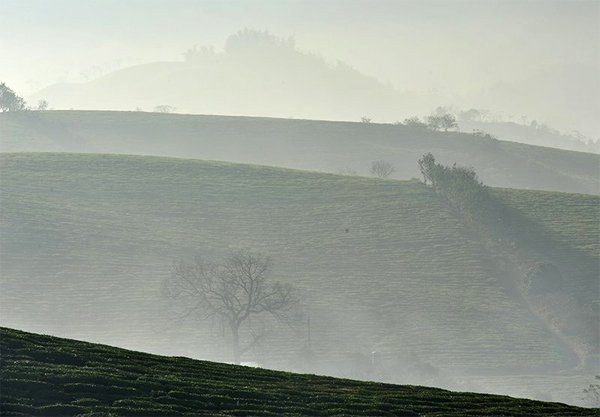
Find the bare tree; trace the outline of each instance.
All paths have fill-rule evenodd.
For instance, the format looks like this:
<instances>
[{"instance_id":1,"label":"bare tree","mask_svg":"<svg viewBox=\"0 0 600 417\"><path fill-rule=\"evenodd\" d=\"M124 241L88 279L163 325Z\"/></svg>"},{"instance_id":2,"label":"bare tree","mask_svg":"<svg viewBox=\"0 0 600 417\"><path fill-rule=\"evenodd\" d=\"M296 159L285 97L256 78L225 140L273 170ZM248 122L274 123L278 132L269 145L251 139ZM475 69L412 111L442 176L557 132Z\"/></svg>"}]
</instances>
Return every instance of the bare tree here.
<instances>
[{"instance_id":1,"label":"bare tree","mask_svg":"<svg viewBox=\"0 0 600 417\"><path fill-rule=\"evenodd\" d=\"M37 110L38 110L42 111L47 110L49 105L47 100L43 99L38 101Z\"/></svg>"},{"instance_id":2,"label":"bare tree","mask_svg":"<svg viewBox=\"0 0 600 417\"><path fill-rule=\"evenodd\" d=\"M243 250L232 253L220 264L209 263L198 256L192 263L178 262L173 266L170 279L165 281L163 289L168 296L177 300L182 307L185 316L195 313L206 319L214 317L230 330L234 362L239 365L241 356L255 345L264 337L265 333L252 333L252 340L244 345L240 340L240 329L253 317L270 315L280 320L289 319L298 303L293 286L277 282L269 283L267 278L271 263L270 259L263 255Z\"/></svg>"},{"instance_id":3,"label":"bare tree","mask_svg":"<svg viewBox=\"0 0 600 417\"><path fill-rule=\"evenodd\" d=\"M386 178L390 176L395 170L391 163L383 160L380 160L372 162L370 170L371 174L372 174L380 178Z\"/></svg>"}]
</instances>

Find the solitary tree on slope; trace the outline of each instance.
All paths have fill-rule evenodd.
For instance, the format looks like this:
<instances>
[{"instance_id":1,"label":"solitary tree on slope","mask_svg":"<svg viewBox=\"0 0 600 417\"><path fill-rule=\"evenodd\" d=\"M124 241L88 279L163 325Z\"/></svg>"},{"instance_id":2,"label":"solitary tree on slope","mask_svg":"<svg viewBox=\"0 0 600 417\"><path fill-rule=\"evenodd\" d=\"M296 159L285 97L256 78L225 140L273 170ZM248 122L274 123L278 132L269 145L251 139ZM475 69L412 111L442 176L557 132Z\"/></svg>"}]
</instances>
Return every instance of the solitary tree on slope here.
<instances>
[{"instance_id":1,"label":"solitary tree on slope","mask_svg":"<svg viewBox=\"0 0 600 417\"><path fill-rule=\"evenodd\" d=\"M386 178L390 176L395 170L394 166L389 162L383 160L380 160L372 162L370 170L371 174L372 174L380 178Z\"/></svg>"},{"instance_id":2,"label":"solitary tree on slope","mask_svg":"<svg viewBox=\"0 0 600 417\"><path fill-rule=\"evenodd\" d=\"M258 318L270 315L282 321L291 318L298 302L294 289L291 285L268 281L268 275L272 260L266 256L246 250L240 250L232 253L219 264L206 261L198 256L192 263L178 262L173 266L170 278L164 282L164 290L169 297L176 299L186 315L197 313L203 319L217 318L230 332L234 363L239 364L242 355L254 346L264 337L265 333L251 333L252 340L246 343L241 342L240 331L249 322L250 318Z\"/></svg>"}]
</instances>

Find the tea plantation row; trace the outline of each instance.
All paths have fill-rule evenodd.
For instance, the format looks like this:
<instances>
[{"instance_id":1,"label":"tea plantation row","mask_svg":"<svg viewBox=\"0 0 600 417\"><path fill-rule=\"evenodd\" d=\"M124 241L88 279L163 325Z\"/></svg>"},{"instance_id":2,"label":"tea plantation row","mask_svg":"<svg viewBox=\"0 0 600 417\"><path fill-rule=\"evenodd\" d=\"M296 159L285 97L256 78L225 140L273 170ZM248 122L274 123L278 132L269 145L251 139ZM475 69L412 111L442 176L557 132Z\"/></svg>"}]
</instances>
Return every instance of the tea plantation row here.
<instances>
[{"instance_id":1,"label":"tea plantation row","mask_svg":"<svg viewBox=\"0 0 600 417\"><path fill-rule=\"evenodd\" d=\"M594 410L572 407L557 403L549 403L492 395L460 393L415 386L402 386L363 382L310 375L295 374L200 361L179 357L164 357L71 340L33 334L6 328L0 328L0 413L4 416L194 416L204 415L225 416L503 416L598 416Z\"/></svg>"}]
</instances>

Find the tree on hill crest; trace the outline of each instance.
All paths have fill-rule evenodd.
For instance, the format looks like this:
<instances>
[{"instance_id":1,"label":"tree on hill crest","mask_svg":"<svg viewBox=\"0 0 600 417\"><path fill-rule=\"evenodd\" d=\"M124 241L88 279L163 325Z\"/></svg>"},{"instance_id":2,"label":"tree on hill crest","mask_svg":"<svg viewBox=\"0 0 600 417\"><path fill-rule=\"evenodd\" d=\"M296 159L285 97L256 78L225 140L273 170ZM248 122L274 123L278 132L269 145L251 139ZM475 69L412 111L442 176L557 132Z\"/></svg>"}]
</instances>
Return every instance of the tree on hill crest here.
<instances>
[{"instance_id":1,"label":"tree on hill crest","mask_svg":"<svg viewBox=\"0 0 600 417\"><path fill-rule=\"evenodd\" d=\"M15 111L21 111L26 109L26 103L24 99L16 94L13 90L4 83L0 83L0 112Z\"/></svg>"}]
</instances>

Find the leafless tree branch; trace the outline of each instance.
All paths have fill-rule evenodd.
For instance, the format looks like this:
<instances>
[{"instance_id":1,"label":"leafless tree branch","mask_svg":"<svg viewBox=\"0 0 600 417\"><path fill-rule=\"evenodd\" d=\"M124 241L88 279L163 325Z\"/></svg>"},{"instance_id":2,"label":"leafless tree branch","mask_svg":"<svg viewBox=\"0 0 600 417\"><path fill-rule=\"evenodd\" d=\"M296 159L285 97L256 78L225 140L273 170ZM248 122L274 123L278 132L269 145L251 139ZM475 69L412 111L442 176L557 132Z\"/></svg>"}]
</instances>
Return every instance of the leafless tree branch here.
<instances>
[{"instance_id":1,"label":"leafless tree branch","mask_svg":"<svg viewBox=\"0 0 600 417\"><path fill-rule=\"evenodd\" d=\"M270 257L244 250L231 253L221 264L213 264L197 256L192 263L178 262L173 264L170 278L163 283L163 291L164 295L178 302L184 310L182 317L187 317L193 314L200 314L205 318L216 317L229 327L231 332L234 361L238 364L241 356L266 336L265 332L259 334L252 332L252 340L249 345L242 348L239 339L240 328L250 317L268 314L279 320L286 320L293 316L288 314L297 307L299 301L291 285L268 281L268 273L271 266Z\"/></svg>"}]
</instances>

